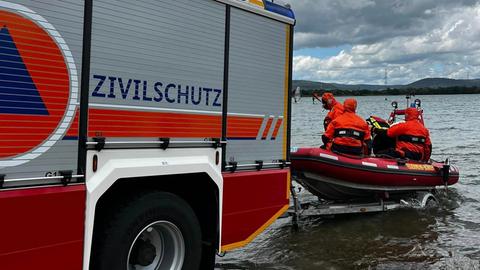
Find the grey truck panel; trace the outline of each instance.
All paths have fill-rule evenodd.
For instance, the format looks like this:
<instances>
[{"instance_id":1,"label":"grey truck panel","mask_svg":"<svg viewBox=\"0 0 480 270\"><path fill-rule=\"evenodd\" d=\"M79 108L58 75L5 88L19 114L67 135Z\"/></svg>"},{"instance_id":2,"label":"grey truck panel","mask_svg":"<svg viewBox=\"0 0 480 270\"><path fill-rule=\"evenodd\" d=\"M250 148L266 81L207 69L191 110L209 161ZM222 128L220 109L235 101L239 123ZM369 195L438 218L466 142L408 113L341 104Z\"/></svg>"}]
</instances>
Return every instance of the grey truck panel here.
<instances>
[{"instance_id":1,"label":"grey truck panel","mask_svg":"<svg viewBox=\"0 0 480 270\"><path fill-rule=\"evenodd\" d=\"M221 118L223 87L225 13L226 5L213 1L198 0L156 1L116 1L94 0L93 13L92 46L90 89L90 108L89 135L100 134L108 138L126 138L135 139L147 137L189 137L221 137ZM137 124L126 132L121 132L122 127L128 127L130 123L121 119L108 119L103 114L120 114L128 111L129 121ZM188 125L190 118L196 118L196 124ZM208 115L209 119L197 115ZM214 126L209 125L214 122Z\"/></svg>"},{"instance_id":2,"label":"grey truck panel","mask_svg":"<svg viewBox=\"0 0 480 270\"><path fill-rule=\"evenodd\" d=\"M258 14L260 16L264 16L275 20L293 25L295 24L295 20L293 19L277 13L269 11L266 9L262 9L255 5L253 5L247 1L229 0L215 0L219 2L228 4L234 7L248 11L252 13ZM278 1L270 1L272 2L276 2L278 5ZM284 4L280 4L280 5L284 5L285 3Z\"/></svg>"},{"instance_id":3,"label":"grey truck panel","mask_svg":"<svg viewBox=\"0 0 480 270\"><path fill-rule=\"evenodd\" d=\"M287 98L285 94L286 90L287 49L288 38L287 33L287 24L241 10L236 8L232 8L231 17L230 50L229 83L228 102L229 120L228 124L229 134L226 157L228 161L236 161L240 163L250 163L256 160L271 161L285 158L284 154L284 119L286 119L285 103ZM262 123L251 121L258 133L244 134L235 132L231 118L235 113L252 114L251 118L262 118ZM283 121L275 135L274 131L277 121ZM274 117L267 131L265 131L269 117ZM266 133L266 139L261 137ZM234 134L240 134L239 138Z\"/></svg>"},{"instance_id":4,"label":"grey truck panel","mask_svg":"<svg viewBox=\"0 0 480 270\"><path fill-rule=\"evenodd\" d=\"M60 170L71 170L75 173L77 168L78 134L72 132L73 136L67 136L74 121L74 114L78 107L78 97L81 66L84 5L83 1L69 0L26 0L22 1L0 1L1 49L0 58L0 114L0 153L0 174L6 174L5 179L39 178L56 174ZM4 153L8 148L9 154Z\"/></svg>"}]
</instances>

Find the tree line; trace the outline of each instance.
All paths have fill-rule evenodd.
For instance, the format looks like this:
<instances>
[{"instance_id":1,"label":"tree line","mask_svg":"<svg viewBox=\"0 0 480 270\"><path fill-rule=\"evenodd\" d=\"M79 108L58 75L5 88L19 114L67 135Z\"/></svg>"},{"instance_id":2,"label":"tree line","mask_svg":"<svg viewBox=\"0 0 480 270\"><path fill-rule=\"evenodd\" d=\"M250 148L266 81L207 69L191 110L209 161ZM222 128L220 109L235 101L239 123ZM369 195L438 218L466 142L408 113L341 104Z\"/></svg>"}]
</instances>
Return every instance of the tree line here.
<instances>
[{"instance_id":1,"label":"tree line","mask_svg":"<svg viewBox=\"0 0 480 270\"><path fill-rule=\"evenodd\" d=\"M325 92L330 92L337 96L373 96L396 95L406 95L410 94L421 95L443 95L466 94L480 94L480 87L475 86L471 87L453 86L455 87L429 88L404 88L400 89L394 88L388 88L384 90L348 90L334 89L330 90L318 89L309 89L311 90L303 89L301 91L301 95L304 97L310 97L313 93L320 94L320 95Z\"/></svg>"}]
</instances>

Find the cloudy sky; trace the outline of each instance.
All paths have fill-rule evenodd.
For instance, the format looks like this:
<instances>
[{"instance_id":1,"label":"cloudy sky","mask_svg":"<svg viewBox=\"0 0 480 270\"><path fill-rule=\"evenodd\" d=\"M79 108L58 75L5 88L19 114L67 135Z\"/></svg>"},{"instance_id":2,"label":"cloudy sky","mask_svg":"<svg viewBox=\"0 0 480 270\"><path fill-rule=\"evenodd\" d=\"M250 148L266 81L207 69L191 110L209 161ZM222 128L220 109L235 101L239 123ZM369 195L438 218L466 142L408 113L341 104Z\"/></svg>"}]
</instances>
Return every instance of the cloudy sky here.
<instances>
[{"instance_id":1,"label":"cloudy sky","mask_svg":"<svg viewBox=\"0 0 480 270\"><path fill-rule=\"evenodd\" d=\"M389 84L403 84L427 77L444 77L457 79L480 78L480 0L291 0L290 2L296 14L297 20L294 57L294 79L302 79L327 82L383 84L385 72L387 68Z\"/></svg>"}]
</instances>

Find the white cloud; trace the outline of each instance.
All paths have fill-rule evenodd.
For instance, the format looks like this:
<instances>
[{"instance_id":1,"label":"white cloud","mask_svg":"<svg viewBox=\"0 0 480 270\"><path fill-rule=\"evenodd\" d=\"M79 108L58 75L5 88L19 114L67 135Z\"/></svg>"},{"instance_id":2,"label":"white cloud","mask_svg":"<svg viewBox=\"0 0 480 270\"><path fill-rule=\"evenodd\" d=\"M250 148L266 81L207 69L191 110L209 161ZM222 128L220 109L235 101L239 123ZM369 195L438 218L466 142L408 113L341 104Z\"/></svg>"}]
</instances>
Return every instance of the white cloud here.
<instances>
[{"instance_id":1,"label":"white cloud","mask_svg":"<svg viewBox=\"0 0 480 270\"><path fill-rule=\"evenodd\" d=\"M480 2L462 5L460 1L443 1L439 0L409 1L399 0L386 1L380 1L374 2L365 0L358 3L356 7L350 6L356 10L354 14L372 13L368 10L381 4L385 7L394 7L392 13L403 14L412 20L391 18L400 23L396 26L391 22L381 25L372 26L364 16L360 16L359 25L350 25L352 29L344 35L338 32L345 29L344 25L335 26L330 24L328 30L317 31L315 27L300 26L300 31L295 35L297 48L308 47L337 46L345 44L353 44L350 51L342 51L337 55L323 59L309 56L295 56L294 61L294 74L296 79L307 79L328 82L353 83L383 83L384 69L388 67L390 84L402 84L426 77L438 77L465 78L468 73L472 77L480 78ZM375 33L367 33L370 26L370 31L381 29L382 36ZM328 36L332 44L317 41ZM338 1L337 6L348 5L349 1ZM386 34L384 28L389 29L391 33ZM349 21L349 18L345 19L339 18L340 21ZM302 16L297 12L300 22ZM451 2L458 3L453 6ZM300 1L305 3L309 1Z\"/></svg>"},{"instance_id":2,"label":"white cloud","mask_svg":"<svg viewBox=\"0 0 480 270\"><path fill-rule=\"evenodd\" d=\"M371 0L337 0L338 5L343 8L346 9L361 9L373 6L375 6L375 2Z\"/></svg>"}]
</instances>

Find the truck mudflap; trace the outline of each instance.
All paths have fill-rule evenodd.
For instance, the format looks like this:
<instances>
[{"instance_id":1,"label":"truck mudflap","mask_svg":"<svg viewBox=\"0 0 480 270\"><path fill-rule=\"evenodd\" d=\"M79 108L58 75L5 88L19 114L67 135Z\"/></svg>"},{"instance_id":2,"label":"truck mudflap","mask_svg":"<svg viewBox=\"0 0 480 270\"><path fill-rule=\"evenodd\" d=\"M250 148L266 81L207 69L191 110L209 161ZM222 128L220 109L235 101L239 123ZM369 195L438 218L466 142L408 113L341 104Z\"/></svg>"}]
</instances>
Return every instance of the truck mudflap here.
<instances>
[{"instance_id":1,"label":"truck mudflap","mask_svg":"<svg viewBox=\"0 0 480 270\"><path fill-rule=\"evenodd\" d=\"M248 172L228 173L223 174L224 182L222 228L222 239L221 248L223 252L247 245L249 243L262 232L289 208L290 184L290 169L276 169L274 170L252 171Z\"/></svg>"}]
</instances>

